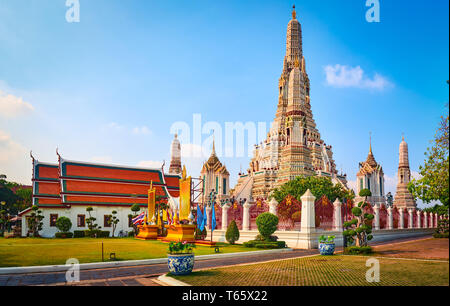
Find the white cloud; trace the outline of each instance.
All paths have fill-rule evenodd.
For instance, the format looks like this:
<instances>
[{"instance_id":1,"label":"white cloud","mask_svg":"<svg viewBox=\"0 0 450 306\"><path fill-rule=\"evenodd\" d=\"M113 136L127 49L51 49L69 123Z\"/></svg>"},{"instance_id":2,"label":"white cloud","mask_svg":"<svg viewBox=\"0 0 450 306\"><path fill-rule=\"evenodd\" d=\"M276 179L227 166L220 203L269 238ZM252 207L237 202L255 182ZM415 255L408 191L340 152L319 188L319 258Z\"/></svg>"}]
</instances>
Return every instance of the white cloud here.
<instances>
[{"instance_id":1,"label":"white cloud","mask_svg":"<svg viewBox=\"0 0 450 306\"><path fill-rule=\"evenodd\" d=\"M161 168L161 167L163 163L162 161L140 161L137 165L137 166L147 168Z\"/></svg>"},{"instance_id":2,"label":"white cloud","mask_svg":"<svg viewBox=\"0 0 450 306\"><path fill-rule=\"evenodd\" d=\"M24 101L22 97L18 97L0 90L0 115L9 118L13 118L18 116L25 115L33 111L34 107L28 102Z\"/></svg>"},{"instance_id":3,"label":"white cloud","mask_svg":"<svg viewBox=\"0 0 450 306\"><path fill-rule=\"evenodd\" d=\"M6 174L9 181L16 181L22 183L30 184L31 174L31 162L26 148L20 144L14 141L8 133L4 131L0 130L0 174Z\"/></svg>"},{"instance_id":4,"label":"white cloud","mask_svg":"<svg viewBox=\"0 0 450 306\"><path fill-rule=\"evenodd\" d=\"M335 87L354 87L359 88L381 90L392 85L386 78L376 73L372 79L366 76L363 70L360 66L354 67L349 67L349 66L337 64L333 66L329 65L324 68L326 75L326 80L328 85Z\"/></svg>"},{"instance_id":5,"label":"white cloud","mask_svg":"<svg viewBox=\"0 0 450 306\"><path fill-rule=\"evenodd\" d=\"M148 127L144 126L140 127L137 127L133 128L132 133L138 135L147 135L151 133L150 129Z\"/></svg>"}]
</instances>

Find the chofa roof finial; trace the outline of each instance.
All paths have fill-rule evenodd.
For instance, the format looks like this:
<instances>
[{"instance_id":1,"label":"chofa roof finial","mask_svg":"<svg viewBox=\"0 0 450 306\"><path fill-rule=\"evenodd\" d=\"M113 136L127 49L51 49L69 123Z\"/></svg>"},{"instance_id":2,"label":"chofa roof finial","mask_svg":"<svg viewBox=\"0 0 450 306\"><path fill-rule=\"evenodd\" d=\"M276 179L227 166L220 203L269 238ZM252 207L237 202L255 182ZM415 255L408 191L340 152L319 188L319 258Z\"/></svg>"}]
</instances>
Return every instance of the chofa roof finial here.
<instances>
[{"instance_id":1,"label":"chofa roof finial","mask_svg":"<svg viewBox=\"0 0 450 306\"><path fill-rule=\"evenodd\" d=\"M296 14L295 7L295 3L293 6L293 10L292 15L293 19L296 19Z\"/></svg>"}]
</instances>

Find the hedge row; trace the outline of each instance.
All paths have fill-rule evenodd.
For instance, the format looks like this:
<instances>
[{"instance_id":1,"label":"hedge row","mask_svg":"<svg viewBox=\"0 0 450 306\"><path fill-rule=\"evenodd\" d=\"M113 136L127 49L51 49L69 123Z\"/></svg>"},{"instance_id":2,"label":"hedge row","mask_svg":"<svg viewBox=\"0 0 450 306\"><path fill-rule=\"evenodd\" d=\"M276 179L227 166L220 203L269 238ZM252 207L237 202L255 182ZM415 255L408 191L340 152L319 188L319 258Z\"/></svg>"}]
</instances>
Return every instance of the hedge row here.
<instances>
[{"instance_id":1,"label":"hedge row","mask_svg":"<svg viewBox=\"0 0 450 306\"><path fill-rule=\"evenodd\" d=\"M110 232L108 231L94 230L77 230L73 233L69 232L65 233L59 232L55 234L55 238L82 238L86 237L95 238L93 237L102 238L107 238L110 236Z\"/></svg>"},{"instance_id":2,"label":"hedge row","mask_svg":"<svg viewBox=\"0 0 450 306\"><path fill-rule=\"evenodd\" d=\"M433 236L435 238L449 238L449 234L448 232L446 233L434 233Z\"/></svg>"},{"instance_id":3,"label":"hedge row","mask_svg":"<svg viewBox=\"0 0 450 306\"><path fill-rule=\"evenodd\" d=\"M346 248L345 247L344 254L352 255L369 254L373 253L373 251L371 247L369 246L360 247L356 246L351 246Z\"/></svg>"},{"instance_id":4,"label":"hedge row","mask_svg":"<svg viewBox=\"0 0 450 306\"><path fill-rule=\"evenodd\" d=\"M245 247L256 248L269 249L284 248L287 246L286 245L285 241L278 241L274 242L272 241L268 241L250 240L252 241L244 242L243 245Z\"/></svg>"}]
</instances>

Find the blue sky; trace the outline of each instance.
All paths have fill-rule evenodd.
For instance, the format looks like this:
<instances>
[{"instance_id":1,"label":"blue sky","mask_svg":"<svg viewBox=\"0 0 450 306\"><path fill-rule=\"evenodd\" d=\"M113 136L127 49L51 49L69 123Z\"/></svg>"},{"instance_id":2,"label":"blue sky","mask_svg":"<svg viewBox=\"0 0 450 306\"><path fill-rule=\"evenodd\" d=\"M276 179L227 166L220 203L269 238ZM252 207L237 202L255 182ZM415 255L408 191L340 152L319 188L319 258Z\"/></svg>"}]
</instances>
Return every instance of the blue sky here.
<instances>
[{"instance_id":1,"label":"blue sky","mask_svg":"<svg viewBox=\"0 0 450 306\"><path fill-rule=\"evenodd\" d=\"M274 119L278 94L277 87L285 51L286 28L291 16L292 1L197 1L80 0L80 23L67 23L65 17L67 9L64 0L0 0L0 171L13 180L30 184L31 170L29 150L41 161L56 161L55 148L67 159L131 165L153 165L168 159L171 140L170 127L174 122L183 121L192 124L193 113L201 113L203 121L230 122L263 121L269 123ZM318 128L326 143L332 145L336 164L354 181L359 162L365 160L368 152L370 130L375 158L383 165L388 190L394 191L398 159L398 148L403 132L409 145L411 169L417 172L448 100L449 34L448 1L380 1L380 23L368 23L365 19L366 8L364 0L344 1L302 1L296 3L298 20L302 23L304 56L311 83L311 105ZM249 158L222 158L235 182L241 165L246 170ZM198 176L202 159L184 159L192 176Z\"/></svg>"}]
</instances>

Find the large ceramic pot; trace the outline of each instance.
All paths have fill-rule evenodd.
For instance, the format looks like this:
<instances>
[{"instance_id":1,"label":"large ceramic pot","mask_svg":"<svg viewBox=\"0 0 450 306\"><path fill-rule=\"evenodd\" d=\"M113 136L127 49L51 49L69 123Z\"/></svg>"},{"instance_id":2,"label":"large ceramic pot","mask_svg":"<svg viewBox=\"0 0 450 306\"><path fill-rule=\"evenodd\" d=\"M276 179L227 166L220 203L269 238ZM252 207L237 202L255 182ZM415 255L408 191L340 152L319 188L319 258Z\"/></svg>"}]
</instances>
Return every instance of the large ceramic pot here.
<instances>
[{"instance_id":1,"label":"large ceramic pot","mask_svg":"<svg viewBox=\"0 0 450 306\"><path fill-rule=\"evenodd\" d=\"M335 243L319 243L319 250L321 255L333 255L335 250Z\"/></svg>"},{"instance_id":2,"label":"large ceramic pot","mask_svg":"<svg viewBox=\"0 0 450 306\"><path fill-rule=\"evenodd\" d=\"M178 275L184 275L189 274L192 272L194 265L194 254L168 254L168 267L171 274Z\"/></svg>"}]
</instances>

